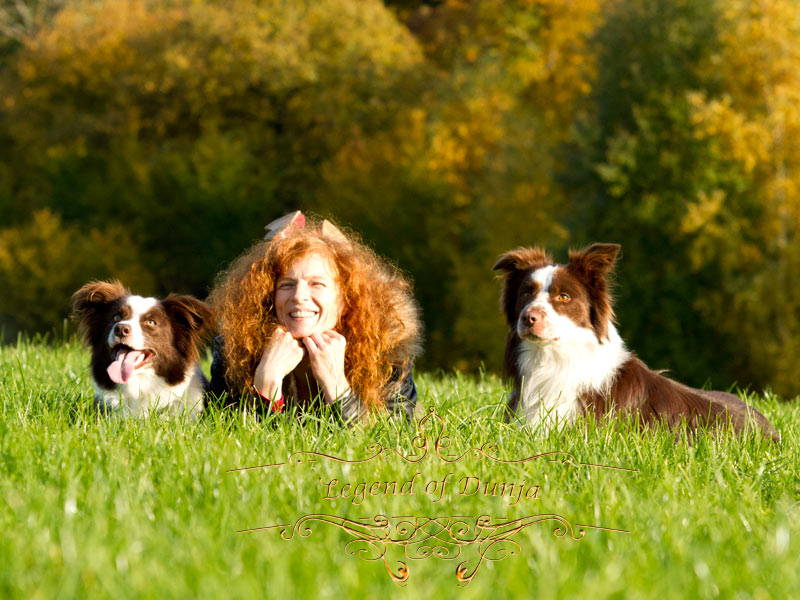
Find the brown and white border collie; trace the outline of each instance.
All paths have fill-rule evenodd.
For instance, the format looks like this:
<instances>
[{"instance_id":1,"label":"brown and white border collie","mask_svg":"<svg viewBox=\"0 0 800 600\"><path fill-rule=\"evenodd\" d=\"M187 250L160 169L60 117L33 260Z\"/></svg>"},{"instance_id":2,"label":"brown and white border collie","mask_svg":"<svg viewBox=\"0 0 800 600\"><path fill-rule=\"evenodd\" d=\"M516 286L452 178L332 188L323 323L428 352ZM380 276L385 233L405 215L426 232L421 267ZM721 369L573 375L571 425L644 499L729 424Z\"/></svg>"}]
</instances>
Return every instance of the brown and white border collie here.
<instances>
[{"instance_id":1,"label":"brown and white border collie","mask_svg":"<svg viewBox=\"0 0 800 600\"><path fill-rule=\"evenodd\" d=\"M505 353L505 372L514 385L508 401L508 417L515 415L532 424L540 423L547 428L569 421L586 412L599 417L610 412L633 413L642 424L650 425L662 422L673 428L684 423L692 429L729 423L738 433L751 426L777 442L780 436L764 416L731 394L694 389L673 381L650 369L626 348L616 329L606 277L614 266L620 247L615 244L593 244L582 250L570 252L568 265L554 264L552 258L540 248L517 248L501 256L493 268L503 272L505 279L501 302L509 327Z\"/></svg>"},{"instance_id":2,"label":"brown and white border collie","mask_svg":"<svg viewBox=\"0 0 800 600\"><path fill-rule=\"evenodd\" d=\"M105 282L94 281L86 284L73 294L73 318L78 321L80 331L92 354L90 367L96 390L95 403L99 408L124 417L139 416L162 412L174 415L185 412L194 419L202 412L207 382L198 364L199 346L203 332L213 319L211 309L204 303L190 296L172 294L161 300L133 295L119 281Z\"/></svg>"}]
</instances>

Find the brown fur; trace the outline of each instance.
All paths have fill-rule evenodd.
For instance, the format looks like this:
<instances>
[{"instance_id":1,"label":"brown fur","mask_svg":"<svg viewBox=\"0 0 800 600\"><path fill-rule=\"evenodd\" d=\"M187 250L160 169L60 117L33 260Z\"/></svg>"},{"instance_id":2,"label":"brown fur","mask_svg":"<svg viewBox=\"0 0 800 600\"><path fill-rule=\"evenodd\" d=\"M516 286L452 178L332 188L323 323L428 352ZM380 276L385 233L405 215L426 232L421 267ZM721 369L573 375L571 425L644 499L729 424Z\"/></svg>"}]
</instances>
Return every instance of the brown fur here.
<instances>
[{"instance_id":1,"label":"brown fur","mask_svg":"<svg viewBox=\"0 0 800 600\"><path fill-rule=\"evenodd\" d=\"M653 426L663 423L673 429L686 425L692 430L710 427L731 426L738 434L753 428L775 441L780 441L779 434L765 417L757 410L748 406L735 396L724 392L698 390L676 382L648 368L641 360L633 356L622 367L608 397L596 393L586 394L581 398L582 410L599 418L607 413L630 414L636 415L642 425Z\"/></svg>"},{"instance_id":2,"label":"brown fur","mask_svg":"<svg viewBox=\"0 0 800 600\"><path fill-rule=\"evenodd\" d=\"M608 413L634 414L645 425L665 424L673 428L685 424L692 429L730 424L736 432L743 432L748 426L755 427L767 437L779 442L779 434L764 416L731 394L694 389L674 381L650 369L633 354L619 369L609 394L596 392L586 393L579 399L580 409L599 418ZM609 339L608 324L613 322L614 317L607 279L615 264L620 248L618 244L593 244L580 251L570 251L568 264L557 271L549 292L550 301L555 311L569 317L575 324L593 330L599 343ZM520 316L532 322L523 335L535 337L536 311L529 307L531 296L539 291L537 284L531 282L530 276L535 270L554 264L549 255L539 247L515 249L501 256L493 268L504 272L505 280L501 296L501 306L509 326L504 357L504 374L514 384L508 399L507 419L518 410L524 373L520 373L517 357L522 342L516 326ZM563 292L572 297L569 303L559 304L557 298Z\"/></svg>"},{"instance_id":3,"label":"brown fur","mask_svg":"<svg viewBox=\"0 0 800 600\"><path fill-rule=\"evenodd\" d=\"M608 339L607 325L614 318L608 286L607 277L613 268L617 258L620 248L619 244L599 244L595 243L581 251L570 251L567 272L575 276L578 281L582 281L589 295L590 319L592 325L599 340Z\"/></svg>"},{"instance_id":4,"label":"brown fur","mask_svg":"<svg viewBox=\"0 0 800 600\"><path fill-rule=\"evenodd\" d=\"M171 294L158 303L142 317L142 328L149 337L156 351L153 363L154 371L170 385L175 385L185 378L188 367L199 360L199 347L213 317L210 307L194 297L176 294ZM107 368L115 360L107 339L115 326L113 318L116 313L127 319L131 314L123 302L132 293L118 281L114 280L109 282L97 281L88 283L75 292L72 298L73 305L72 318L77 321L80 334L92 352L91 364L92 376L99 387L108 390L114 389L117 385L108 377ZM156 322L155 326L146 323L150 318ZM120 342L124 343L123 336L118 336Z\"/></svg>"},{"instance_id":5,"label":"brown fur","mask_svg":"<svg viewBox=\"0 0 800 600\"><path fill-rule=\"evenodd\" d=\"M73 310L71 316L78 324L79 332L92 353L90 364L93 378L97 385L108 390L114 389L116 385L110 378L106 370L108 366L114 359L110 347L106 342L114 314L120 310L123 299L131 293L117 279L109 282L98 281L87 283L72 295Z\"/></svg>"}]
</instances>

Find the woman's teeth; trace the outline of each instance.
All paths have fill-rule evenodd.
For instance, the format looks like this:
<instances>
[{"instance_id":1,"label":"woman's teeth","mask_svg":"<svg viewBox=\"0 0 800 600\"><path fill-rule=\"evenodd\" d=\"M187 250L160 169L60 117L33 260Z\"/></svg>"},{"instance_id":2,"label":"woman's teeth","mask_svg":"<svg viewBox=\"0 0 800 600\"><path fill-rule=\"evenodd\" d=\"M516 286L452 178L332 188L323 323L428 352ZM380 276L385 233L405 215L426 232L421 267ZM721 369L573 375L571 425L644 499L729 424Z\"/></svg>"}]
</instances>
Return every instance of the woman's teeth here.
<instances>
[{"instance_id":1,"label":"woman's teeth","mask_svg":"<svg viewBox=\"0 0 800 600\"><path fill-rule=\"evenodd\" d=\"M313 311L292 311L294 312L290 312L290 317L295 318L305 318L314 316L316 313Z\"/></svg>"}]
</instances>

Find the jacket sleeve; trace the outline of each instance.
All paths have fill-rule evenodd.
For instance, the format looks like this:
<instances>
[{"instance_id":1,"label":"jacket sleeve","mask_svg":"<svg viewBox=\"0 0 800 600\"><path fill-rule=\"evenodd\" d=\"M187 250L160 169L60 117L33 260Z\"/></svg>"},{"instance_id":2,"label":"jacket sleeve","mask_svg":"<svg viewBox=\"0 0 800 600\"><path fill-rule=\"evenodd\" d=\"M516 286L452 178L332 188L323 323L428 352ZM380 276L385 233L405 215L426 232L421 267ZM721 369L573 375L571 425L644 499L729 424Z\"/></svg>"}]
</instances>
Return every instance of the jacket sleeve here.
<instances>
[{"instance_id":1,"label":"jacket sleeve","mask_svg":"<svg viewBox=\"0 0 800 600\"><path fill-rule=\"evenodd\" d=\"M222 356L222 341L220 336L214 337L212 356L212 361L210 369L210 375L209 392L219 398L225 393L229 392L225 378L225 369L224 360Z\"/></svg>"},{"instance_id":2,"label":"jacket sleeve","mask_svg":"<svg viewBox=\"0 0 800 600\"><path fill-rule=\"evenodd\" d=\"M210 371L210 379L207 397L207 403L215 405L222 408L233 406L240 404L240 399L241 393L236 394L230 387L225 376L226 372L226 366L223 351L224 342L221 336L216 336L213 343L212 360Z\"/></svg>"},{"instance_id":3,"label":"jacket sleeve","mask_svg":"<svg viewBox=\"0 0 800 600\"><path fill-rule=\"evenodd\" d=\"M413 421L417 400L417 392L411 371L410 370L387 400L387 407L392 418L397 419L404 418L409 424ZM400 378L400 372L395 370L394 382Z\"/></svg>"},{"instance_id":4,"label":"jacket sleeve","mask_svg":"<svg viewBox=\"0 0 800 600\"><path fill-rule=\"evenodd\" d=\"M397 420L403 419L408 423L412 422L417 399L417 391L410 371L398 385L390 385L391 393L386 399L388 412L391 418ZM354 423L359 420L366 411L364 404L356 393L352 391L339 399L332 405L340 412L341 417L345 423ZM398 369L394 369L391 383L395 384L399 380L401 373Z\"/></svg>"}]
</instances>

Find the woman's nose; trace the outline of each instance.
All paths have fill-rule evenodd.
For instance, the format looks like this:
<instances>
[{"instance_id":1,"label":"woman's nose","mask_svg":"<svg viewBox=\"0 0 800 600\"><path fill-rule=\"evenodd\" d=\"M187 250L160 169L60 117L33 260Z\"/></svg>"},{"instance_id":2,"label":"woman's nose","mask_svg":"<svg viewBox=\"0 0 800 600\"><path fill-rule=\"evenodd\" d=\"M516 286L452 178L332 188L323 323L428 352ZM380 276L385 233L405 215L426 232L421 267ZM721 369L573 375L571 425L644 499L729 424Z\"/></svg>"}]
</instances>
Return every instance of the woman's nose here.
<instances>
[{"instance_id":1,"label":"woman's nose","mask_svg":"<svg viewBox=\"0 0 800 600\"><path fill-rule=\"evenodd\" d=\"M299 280L295 286L294 291L294 297L297 299L304 299L310 297L310 287L305 281Z\"/></svg>"}]
</instances>

